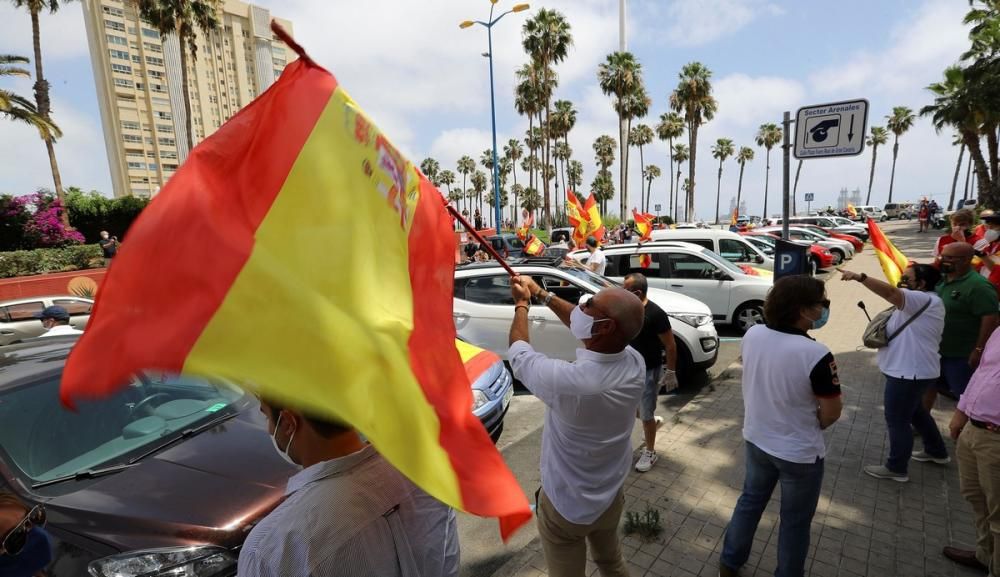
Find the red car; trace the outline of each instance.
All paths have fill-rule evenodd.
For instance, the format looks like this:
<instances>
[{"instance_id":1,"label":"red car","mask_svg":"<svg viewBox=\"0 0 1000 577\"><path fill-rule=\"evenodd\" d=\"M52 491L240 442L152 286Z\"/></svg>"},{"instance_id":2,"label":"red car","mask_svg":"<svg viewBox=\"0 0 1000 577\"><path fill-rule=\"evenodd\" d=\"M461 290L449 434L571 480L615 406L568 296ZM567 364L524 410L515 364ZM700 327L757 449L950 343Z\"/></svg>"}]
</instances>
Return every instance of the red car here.
<instances>
[{"instance_id":1,"label":"red car","mask_svg":"<svg viewBox=\"0 0 1000 577\"><path fill-rule=\"evenodd\" d=\"M814 272L820 269L825 269L834 266L835 262L835 257L830 250L818 244L814 243L808 245L810 253L810 261ZM773 251L775 245L774 241L781 237L777 234L759 231L747 231L739 234L767 243Z\"/></svg>"},{"instance_id":2,"label":"red car","mask_svg":"<svg viewBox=\"0 0 1000 577\"><path fill-rule=\"evenodd\" d=\"M802 224L796 223L794 226L812 231L823 236L850 242L853 245L856 252L862 252L865 243L860 239L853 235L845 234L834 232L829 229L824 228L814 225Z\"/></svg>"}]
</instances>

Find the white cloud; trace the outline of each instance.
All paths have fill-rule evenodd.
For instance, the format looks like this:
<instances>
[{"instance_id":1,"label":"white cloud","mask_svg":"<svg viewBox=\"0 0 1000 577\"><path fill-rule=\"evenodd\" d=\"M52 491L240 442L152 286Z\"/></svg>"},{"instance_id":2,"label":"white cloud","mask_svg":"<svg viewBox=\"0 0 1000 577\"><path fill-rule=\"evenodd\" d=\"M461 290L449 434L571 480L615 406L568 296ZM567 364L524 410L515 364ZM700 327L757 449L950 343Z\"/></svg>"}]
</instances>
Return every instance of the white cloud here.
<instances>
[{"instance_id":1,"label":"white cloud","mask_svg":"<svg viewBox=\"0 0 1000 577\"><path fill-rule=\"evenodd\" d=\"M670 23L666 30L666 40L675 45L689 47L705 45L735 33L744 28L763 15L780 16L785 14L785 10L779 5L761 0L673 0L665 6L657 2L648 2L641 6L646 18L653 21Z\"/></svg>"},{"instance_id":2,"label":"white cloud","mask_svg":"<svg viewBox=\"0 0 1000 577\"><path fill-rule=\"evenodd\" d=\"M65 60L88 55L88 46L83 23L82 4L78 2L64 3L54 15L44 11L40 17L40 30L42 45L43 63L50 60ZM0 3L0 53L32 56L32 32L29 13L23 9L16 9L8 2Z\"/></svg>"}]
</instances>

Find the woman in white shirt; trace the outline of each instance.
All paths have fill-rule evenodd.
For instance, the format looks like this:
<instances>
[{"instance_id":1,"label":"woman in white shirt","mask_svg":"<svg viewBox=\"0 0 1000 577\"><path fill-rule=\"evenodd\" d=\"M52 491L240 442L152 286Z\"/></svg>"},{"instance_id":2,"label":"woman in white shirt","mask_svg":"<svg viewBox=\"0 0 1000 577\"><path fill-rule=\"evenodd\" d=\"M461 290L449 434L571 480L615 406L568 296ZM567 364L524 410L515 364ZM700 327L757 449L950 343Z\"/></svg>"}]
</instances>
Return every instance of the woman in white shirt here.
<instances>
[{"instance_id":1,"label":"woman in white shirt","mask_svg":"<svg viewBox=\"0 0 1000 577\"><path fill-rule=\"evenodd\" d=\"M918 461L945 464L950 461L942 436L935 422L921 401L924 392L935 384L940 374L939 348L945 321L945 309L940 297L933 291L941 278L940 272L928 264L915 264L906 269L897 288L869 276L844 270L841 277L846 281L855 280L891 303L895 309L886 327L890 340L887 346L878 350L877 356L879 367L885 378L884 408L889 440L889 455L884 465L872 465L864 467L865 473L877 478L904 482L908 481L908 465L911 457ZM923 444L923 451L913 452L913 430L920 434Z\"/></svg>"}]
</instances>

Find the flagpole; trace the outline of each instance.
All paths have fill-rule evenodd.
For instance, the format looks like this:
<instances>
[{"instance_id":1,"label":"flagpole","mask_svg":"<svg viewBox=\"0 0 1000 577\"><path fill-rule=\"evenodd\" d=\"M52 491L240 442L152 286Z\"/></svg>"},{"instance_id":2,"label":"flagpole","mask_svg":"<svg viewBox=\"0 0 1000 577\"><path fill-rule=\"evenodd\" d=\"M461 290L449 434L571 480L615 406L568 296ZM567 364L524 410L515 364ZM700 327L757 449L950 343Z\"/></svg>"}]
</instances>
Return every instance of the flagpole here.
<instances>
[{"instance_id":1,"label":"flagpole","mask_svg":"<svg viewBox=\"0 0 1000 577\"><path fill-rule=\"evenodd\" d=\"M519 276L499 254L475 229L456 209L449 204L444 205L449 212L480 244L508 273L512 277Z\"/></svg>"}]
</instances>

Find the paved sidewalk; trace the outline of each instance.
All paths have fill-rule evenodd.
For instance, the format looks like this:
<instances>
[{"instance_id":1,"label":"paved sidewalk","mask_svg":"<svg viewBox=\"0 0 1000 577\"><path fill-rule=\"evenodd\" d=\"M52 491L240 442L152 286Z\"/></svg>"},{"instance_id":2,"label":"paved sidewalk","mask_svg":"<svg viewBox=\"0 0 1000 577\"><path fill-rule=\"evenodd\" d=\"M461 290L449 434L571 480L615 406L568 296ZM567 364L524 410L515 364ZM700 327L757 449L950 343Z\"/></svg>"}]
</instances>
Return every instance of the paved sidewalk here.
<instances>
[{"instance_id":1,"label":"paved sidewalk","mask_svg":"<svg viewBox=\"0 0 1000 577\"><path fill-rule=\"evenodd\" d=\"M882 401L883 383L872 350L858 349L866 318L854 305L863 298L872 312L888 306L857 283L844 283L835 273L827 285L833 304L829 326L813 334L832 349L838 361L846 407L840 421L826 432L828 449L822 495L814 521L807 574L820 577L899 576L976 576L982 574L957 566L941 555L941 548L948 544L975 545L975 533L971 510L959 493L956 463L945 466L911 462L909 484L875 479L862 473L862 465L883 463L887 447ZM739 365L732 365L725 377L668 419L655 444L661 458L649 473L631 473L626 483L626 511L644 511L647 506L659 509L665 533L656 541L648 544L630 537L622 540L632 576L717 576L722 537L740 491L743 477L742 402ZM776 492L757 532L752 556L740 573L746 577L772 575L776 565L777 519L780 489ZM544 558L537 539L495 574L499 577L535 577L546 575ZM882 276L869 244L848 266L851 270ZM932 239L908 235L897 244L907 244L906 255L920 259ZM940 399L934 415L943 431L955 405L951 401ZM590 563L587 575L598 574ZM955 444L948 438L949 452Z\"/></svg>"}]
</instances>

